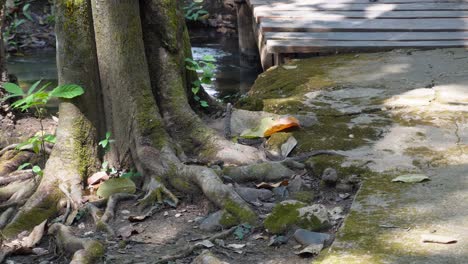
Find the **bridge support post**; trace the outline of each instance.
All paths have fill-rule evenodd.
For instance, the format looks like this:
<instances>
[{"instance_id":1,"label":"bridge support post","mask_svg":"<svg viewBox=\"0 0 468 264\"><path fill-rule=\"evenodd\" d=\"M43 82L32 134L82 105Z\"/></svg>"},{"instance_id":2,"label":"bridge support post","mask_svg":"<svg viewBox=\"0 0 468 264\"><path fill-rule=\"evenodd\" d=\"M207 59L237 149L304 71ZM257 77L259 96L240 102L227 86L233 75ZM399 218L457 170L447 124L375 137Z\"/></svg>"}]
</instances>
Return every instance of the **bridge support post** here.
<instances>
[{"instance_id":1,"label":"bridge support post","mask_svg":"<svg viewBox=\"0 0 468 264\"><path fill-rule=\"evenodd\" d=\"M240 67L253 70L253 69L257 70L261 67L260 63L260 59L259 50L256 43L256 37L254 31L253 15L251 9L245 0L235 0L237 9L237 16L238 34L240 54Z\"/></svg>"}]
</instances>

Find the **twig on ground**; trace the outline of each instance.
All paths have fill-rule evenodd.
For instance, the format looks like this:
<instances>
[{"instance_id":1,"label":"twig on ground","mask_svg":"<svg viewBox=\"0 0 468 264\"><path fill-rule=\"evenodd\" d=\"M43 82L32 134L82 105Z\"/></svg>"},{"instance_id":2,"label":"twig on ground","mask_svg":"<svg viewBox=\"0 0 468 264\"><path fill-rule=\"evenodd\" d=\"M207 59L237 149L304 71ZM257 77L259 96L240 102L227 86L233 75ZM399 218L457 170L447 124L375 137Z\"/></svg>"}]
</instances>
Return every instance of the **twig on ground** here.
<instances>
[{"instance_id":1,"label":"twig on ground","mask_svg":"<svg viewBox=\"0 0 468 264\"><path fill-rule=\"evenodd\" d=\"M203 248L203 245L199 244L194 244L182 251L173 255L167 256L155 262L155 264L161 264L170 262L179 259L184 258L192 254L193 252L194 251L198 249ZM230 235L236 230L237 226L235 226L231 228L218 233L214 235L207 239L208 241L212 242L218 239L224 238Z\"/></svg>"}]
</instances>

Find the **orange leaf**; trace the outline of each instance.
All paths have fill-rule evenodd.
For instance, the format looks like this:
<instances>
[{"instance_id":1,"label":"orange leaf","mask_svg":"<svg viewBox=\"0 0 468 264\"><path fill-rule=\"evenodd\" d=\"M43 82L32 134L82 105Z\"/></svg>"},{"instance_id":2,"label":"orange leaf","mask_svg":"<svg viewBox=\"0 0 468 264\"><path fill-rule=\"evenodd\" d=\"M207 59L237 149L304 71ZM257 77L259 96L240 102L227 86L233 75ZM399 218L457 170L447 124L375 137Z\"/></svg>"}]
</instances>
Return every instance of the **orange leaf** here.
<instances>
[{"instance_id":1,"label":"orange leaf","mask_svg":"<svg viewBox=\"0 0 468 264\"><path fill-rule=\"evenodd\" d=\"M300 125L298 119L294 117L283 117L274 121L274 122L271 127L264 132L264 136L267 137L277 132L279 132L292 127L299 127Z\"/></svg>"}]
</instances>

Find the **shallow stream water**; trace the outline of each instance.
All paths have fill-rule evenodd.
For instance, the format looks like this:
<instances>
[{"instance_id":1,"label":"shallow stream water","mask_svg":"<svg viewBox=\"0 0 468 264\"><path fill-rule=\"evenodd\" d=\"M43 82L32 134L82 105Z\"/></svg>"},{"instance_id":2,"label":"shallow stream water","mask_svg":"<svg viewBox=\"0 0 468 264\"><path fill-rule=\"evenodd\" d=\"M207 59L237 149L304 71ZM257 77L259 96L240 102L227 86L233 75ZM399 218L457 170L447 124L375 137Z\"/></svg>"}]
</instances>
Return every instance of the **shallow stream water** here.
<instances>
[{"instance_id":1,"label":"shallow stream water","mask_svg":"<svg viewBox=\"0 0 468 264\"><path fill-rule=\"evenodd\" d=\"M247 92L257 77L258 73L254 71L241 69L238 44L238 39L234 36L229 36L218 33L214 30L202 29L191 30L192 49L194 60L200 59L205 55L212 55L216 60L216 64L215 77L212 84L204 87L208 93L214 97L220 99L225 99L228 97L237 96ZM57 82L56 55L53 49L48 51L40 51L24 56L10 56L7 61L7 66L10 73L16 75L21 86L26 89L34 82L41 79L45 82L51 82L54 86Z\"/></svg>"}]
</instances>

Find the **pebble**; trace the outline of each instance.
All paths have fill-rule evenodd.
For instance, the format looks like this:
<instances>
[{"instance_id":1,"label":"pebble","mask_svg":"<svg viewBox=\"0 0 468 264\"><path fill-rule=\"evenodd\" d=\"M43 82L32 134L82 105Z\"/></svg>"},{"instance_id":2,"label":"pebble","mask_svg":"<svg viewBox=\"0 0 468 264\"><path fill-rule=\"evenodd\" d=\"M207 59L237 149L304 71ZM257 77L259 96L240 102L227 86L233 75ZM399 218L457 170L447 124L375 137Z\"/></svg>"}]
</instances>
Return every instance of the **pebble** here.
<instances>
[{"instance_id":1,"label":"pebble","mask_svg":"<svg viewBox=\"0 0 468 264\"><path fill-rule=\"evenodd\" d=\"M128 210L122 210L121 213L124 214L130 214L130 211Z\"/></svg>"},{"instance_id":2,"label":"pebble","mask_svg":"<svg viewBox=\"0 0 468 264\"><path fill-rule=\"evenodd\" d=\"M336 170L332 168L326 168L323 173L322 176L322 181L328 185L335 185L338 180L338 175Z\"/></svg>"},{"instance_id":3,"label":"pebble","mask_svg":"<svg viewBox=\"0 0 468 264\"><path fill-rule=\"evenodd\" d=\"M351 196L350 193L341 193L340 192L339 197L344 200L345 199L349 198Z\"/></svg>"},{"instance_id":4,"label":"pebble","mask_svg":"<svg viewBox=\"0 0 468 264\"><path fill-rule=\"evenodd\" d=\"M169 214L166 210L163 214L164 216L168 216Z\"/></svg>"},{"instance_id":5,"label":"pebble","mask_svg":"<svg viewBox=\"0 0 468 264\"><path fill-rule=\"evenodd\" d=\"M176 216L174 217L178 218L182 216L182 214L179 213L174 215Z\"/></svg>"}]
</instances>

